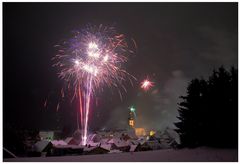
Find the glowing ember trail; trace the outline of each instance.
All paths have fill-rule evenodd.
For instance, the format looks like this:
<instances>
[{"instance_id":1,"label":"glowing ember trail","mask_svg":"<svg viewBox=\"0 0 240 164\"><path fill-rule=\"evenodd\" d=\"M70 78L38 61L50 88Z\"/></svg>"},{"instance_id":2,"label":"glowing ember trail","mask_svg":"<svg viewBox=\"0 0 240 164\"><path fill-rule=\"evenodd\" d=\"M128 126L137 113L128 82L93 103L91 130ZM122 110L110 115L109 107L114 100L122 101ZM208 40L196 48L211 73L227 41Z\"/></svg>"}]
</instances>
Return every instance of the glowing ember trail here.
<instances>
[{"instance_id":1,"label":"glowing ember trail","mask_svg":"<svg viewBox=\"0 0 240 164\"><path fill-rule=\"evenodd\" d=\"M153 85L153 82L152 82L147 79L142 82L141 83L141 88L145 90L146 91L150 89Z\"/></svg>"},{"instance_id":2,"label":"glowing ember trail","mask_svg":"<svg viewBox=\"0 0 240 164\"><path fill-rule=\"evenodd\" d=\"M52 60L56 63L52 66L59 68L59 78L63 79L67 83L68 93L72 88L74 95L73 93L72 99L77 98L79 106L80 119L82 132L81 135L81 145L86 145L87 141L88 133L88 127L89 115L90 111L95 112L91 108L91 101L93 98L93 94L94 94L106 85L109 87L116 87L117 89L124 88L123 83L126 79L127 76L130 81L134 77L127 73L122 67L125 62L127 62L127 55L132 52L128 49L127 43L123 34L118 34L114 28L101 25L99 27L95 26L89 26L85 29L80 31L76 31L72 37L68 40L59 45L54 46L59 50L57 54Z\"/></svg>"}]
</instances>

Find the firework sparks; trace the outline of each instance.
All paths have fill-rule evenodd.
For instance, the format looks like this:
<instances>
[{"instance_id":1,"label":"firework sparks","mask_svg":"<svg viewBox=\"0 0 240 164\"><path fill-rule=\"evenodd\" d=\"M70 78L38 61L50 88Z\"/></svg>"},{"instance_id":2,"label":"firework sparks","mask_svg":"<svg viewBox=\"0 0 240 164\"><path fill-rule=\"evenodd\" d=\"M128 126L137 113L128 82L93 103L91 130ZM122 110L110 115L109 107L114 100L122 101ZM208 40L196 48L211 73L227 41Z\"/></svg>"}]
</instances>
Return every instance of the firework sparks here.
<instances>
[{"instance_id":1,"label":"firework sparks","mask_svg":"<svg viewBox=\"0 0 240 164\"><path fill-rule=\"evenodd\" d=\"M150 89L153 85L153 82L152 82L147 79L146 79L142 82L141 83L141 88L146 91Z\"/></svg>"},{"instance_id":2,"label":"firework sparks","mask_svg":"<svg viewBox=\"0 0 240 164\"><path fill-rule=\"evenodd\" d=\"M130 52L128 49L127 43L123 34L118 34L114 27L108 27L100 25L99 27L93 26L89 26L84 30L75 32L73 37L61 45L57 45L58 53L53 59L55 62L54 66L60 68L59 74L59 78L65 80L69 86L74 89L74 93L73 97L77 97L79 102L79 109L81 122L82 134L82 144L85 145L87 141L88 120L89 112L92 111L91 106L91 101L93 94L106 84L107 86L114 87L123 86L123 82L126 81L126 76L129 79L134 78L123 69L122 66L128 59L126 55Z\"/></svg>"}]
</instances>

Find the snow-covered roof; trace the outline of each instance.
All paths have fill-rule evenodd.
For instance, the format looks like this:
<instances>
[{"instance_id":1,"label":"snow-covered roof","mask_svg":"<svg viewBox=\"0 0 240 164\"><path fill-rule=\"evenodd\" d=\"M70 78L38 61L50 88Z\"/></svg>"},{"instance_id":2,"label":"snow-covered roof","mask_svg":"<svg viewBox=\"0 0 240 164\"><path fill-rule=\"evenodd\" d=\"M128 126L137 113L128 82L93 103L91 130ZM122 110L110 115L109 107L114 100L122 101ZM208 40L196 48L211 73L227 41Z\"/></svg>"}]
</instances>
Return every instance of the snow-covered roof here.
<instances>
[{"instance_id":1,"label":"snow-covered roof","mask_svg":"<svg viewBox=\"0 0 240 164\"><path fill-rule=\"evenodd\" d=\"M138 140L138 142L142 145L147 141L145 140Z\"/></svg>"},{"instance_id":2,"label":"snow-covered roof","mask_svg":"<svg viewBox=\"0 0 240 164\"><path fill-rule=\"evenodd\" d=\"M93 150L97 148L100 148L110 151L111 147L112 146L108 144L104 144L100 146L90 147L84 147L84 151L89 151Z\"/></svg>"},{"instance_id":3,"label":"snow-covered roof","mask_svg":"<svg viewBox=\"0 0 240 164\"><path fill-rule=\"evenodd\" d=\"M74 138L72 137L67 137L65 140L66 143L68 143Z\"/></svg>"},{"instance_id":4,"label":"snow-covered roof","mask_svg":"<svg viewBox=\"0 0 240 164\"><path fill-rule=\"evenodd\" d=\"M125 140L121 140L118 138L115 138L111 139L108 143L114 144L118 147L124 147L129 145L128 142L124 141Z\"/></svg>"},{"instance_id":5,"label":"snow-covered roof","mask_svg":"<svg viewBox=\"0 0 240 164\"><path fill-rule=\"evenodd\" d=\"M101 139L100 142L101 143L103 144L108 143L109 139L105 138L103 139Z\"/></svg>"},{"instance_id":6,"label":"snow-covered roof","mask_svg":"<svg viewBox=\"0 0 240 164\"><path fill-rule=\"evenodd\" d=\"M178 144L180 143L180 139L178 134L174 129L167 127L166 129L161 132L162 131L157 131L157 133L155 135L156 138L165 139L171 139L175 140Z\"/></svg>"},{"instance_id":7,"label":"snow-covered roof","mask_svg":"<svg viewBox=\"0 0 240 164\"><path fill-rule=\"evenodd\" d=\"M114 143L114 138L113 138L109 140L106 142L110 144Z\"/></svg>"},{"instance_id":8,"label":"snow-covered roof","mask_svg":"<svg viewBox=\"0 0 240 164\"><path fill-rule=\"evenodd\" d=\"M91 141L90 140L87 144L93 147L94 146L99 146L100 144L100 142L96 142L96 143Z\"/></svg>"},{"instance_id":9,"label":"snow-covered roof","mask_svg":"<svg viewBox=\"0 0 240 164\"><path fill-rule=\"evenodd\" d=\"M111 149L111 145L109 144L101 144L100 147L102 148L110 151Z\"/></svg>"},{"instance_id":10,"label":"snow-covered roof","mask_svg":"<svg viewBox=\"0 0 240 164\"><path fill-rule=\"evenodd\" d=\"M54 140L50 142L55 146L58 145L67 145L67 143L65 141L61 140Z\"/></svg>"},{"instance_id":11,"label":"snow-covered roof","mask_svg":"<svg viewBox=\"0 0 240 164\"><path fill-rule=\"evenodd\" d=\"M97 134L90 134L88 137L88 141L92 141L93 139L96 135Z\"/></svg>"},{"instance_id":12,"label":"snow-covered roof","mask_svg":"<svg viewBox=\"0 0 240 164\"><path fill-rule=\"evenodd\" d=\"M46 140L41 140L43 141L37 141L39 142L35 143L34 147L35 149L35 151L40 152L41 152L47 147L50 142Z\"/></svg>"}]
</instances>

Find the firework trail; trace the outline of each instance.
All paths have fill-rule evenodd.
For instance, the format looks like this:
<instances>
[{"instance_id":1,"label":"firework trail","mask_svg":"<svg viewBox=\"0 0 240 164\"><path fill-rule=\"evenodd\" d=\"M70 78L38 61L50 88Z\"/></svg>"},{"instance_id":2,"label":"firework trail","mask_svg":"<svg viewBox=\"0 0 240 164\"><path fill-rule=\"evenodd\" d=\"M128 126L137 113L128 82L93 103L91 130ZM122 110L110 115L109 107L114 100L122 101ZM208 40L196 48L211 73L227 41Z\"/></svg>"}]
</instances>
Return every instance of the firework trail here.
<instances>
[{"instance_id":1,"label":"firework trail","mask_svg":"<svg viewBox=\"0 0 240 164\"><path fill-rule=\"evenodd\" d=\"M56 45L57 50L58 54L52 58L54 62L53 66L59 69L58 77L66 82L68 87L66 88L70 89L70 88L74 90L73 94L72 99L77 98L79 103L79 108L80 118L82 133L82 145L85 145L87 141L87 134L88 128L89 112L92 111L91 106L91 100L93 96L97 91L102 90L104 86L111 87L121 88L125 89L123 83L128 80L135 79L134 77L130 75L127 71L122 68L124 63L126 63L128 59L128 55L133 52L129 50L127 42L123 34L117 33L114 27L102 26L104 25L96 26L92 26L88 25L84 30L74 32L72 37L68 40L59 45ZM64 94L62 90L63 98Z\"/></svg>"}]
</instances>

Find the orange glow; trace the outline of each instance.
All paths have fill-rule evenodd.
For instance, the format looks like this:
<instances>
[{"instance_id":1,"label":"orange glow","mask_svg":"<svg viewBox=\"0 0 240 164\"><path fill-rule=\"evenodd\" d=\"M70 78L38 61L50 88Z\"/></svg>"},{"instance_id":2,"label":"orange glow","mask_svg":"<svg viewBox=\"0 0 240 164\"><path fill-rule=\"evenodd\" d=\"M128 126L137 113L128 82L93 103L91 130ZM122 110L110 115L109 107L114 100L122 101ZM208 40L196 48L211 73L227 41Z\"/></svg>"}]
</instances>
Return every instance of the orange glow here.
<instances>
[{"instance_id":1,"label":"orange glow","mask_svg":"<svg viewBox=\"0 0 240 164\"><path fill-rule=\"evenodd\" d=\"M135 128L135 132L136 136L141 137L141 136L145 136L146 134L146 132L144 128Z\"/></svg>"},{"instance_id":2,"label":"orange glow","mask_svg":"<svg viewBox=\"0 0 240 164\"><path fill-rule=\"evenodd\" d=\"M129 125L132 127L136 126L135 125L135 124L134 120L130 119L132 120L129 120Z\"/></svg>"}]
</instances>

